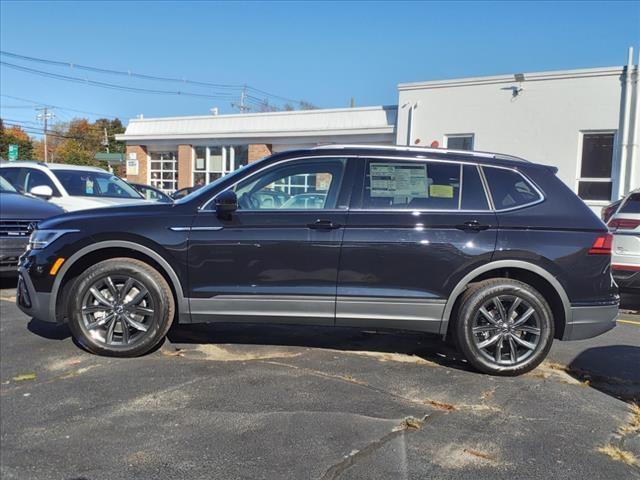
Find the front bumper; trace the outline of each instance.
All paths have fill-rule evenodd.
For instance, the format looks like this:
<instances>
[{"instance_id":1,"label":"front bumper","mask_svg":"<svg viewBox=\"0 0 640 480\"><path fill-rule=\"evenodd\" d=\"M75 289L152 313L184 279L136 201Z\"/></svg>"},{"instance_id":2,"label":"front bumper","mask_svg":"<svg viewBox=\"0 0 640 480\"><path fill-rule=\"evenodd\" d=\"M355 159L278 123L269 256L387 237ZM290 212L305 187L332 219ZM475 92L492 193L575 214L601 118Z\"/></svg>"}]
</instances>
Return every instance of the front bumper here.
<instances>
[{"instance_id":1,"label":"front bumper","mask_svg":"<svg viewBox=\"0 0 640 480\"><path fill-rule=\"evenodd\" d=\"M618 302L614 303L582 306L572 306L570 310L571 317L567 323L562 340L581 340L591 338L597 336L610 330L616 326L616 321L618 314Z\"/></svg>"},{"instance_id":2,"label":"front bumper","mask_svg":"<svg viewBox=\"0 0 640 480\"><path fill-rule=\"evenodd\" d=\"M39 320L56 322L54 309L51 304L51 293L47 292L40 292L36 291L28 272L23 266L18 267L18 280L16 296L16 304L23 312L30 316Z\"/></svg>"}]
</instances>

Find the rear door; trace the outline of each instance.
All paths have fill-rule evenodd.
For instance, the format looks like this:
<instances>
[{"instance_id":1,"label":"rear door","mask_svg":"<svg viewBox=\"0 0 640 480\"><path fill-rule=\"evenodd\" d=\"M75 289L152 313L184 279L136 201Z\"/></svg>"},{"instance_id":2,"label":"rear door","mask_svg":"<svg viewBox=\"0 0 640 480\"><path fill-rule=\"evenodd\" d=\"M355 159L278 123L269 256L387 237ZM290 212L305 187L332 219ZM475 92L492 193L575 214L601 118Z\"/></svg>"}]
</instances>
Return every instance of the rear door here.
<instances>
[{"instance_id":1,"label":"rear door","mask_svg":"<svg viewBox=\"0 0 640 480\"><path fill-rule=\"evenodd\" d=\"M438 333L447 297L459 280L472 269L490 261L496 244L497 226L495 215L490 208L477 165L432 160L369 158L360 160L360 192L352 205L344 235L338 280L336 311L336 325L347 326L404 328Z\"/></svg>"}]
</instances>

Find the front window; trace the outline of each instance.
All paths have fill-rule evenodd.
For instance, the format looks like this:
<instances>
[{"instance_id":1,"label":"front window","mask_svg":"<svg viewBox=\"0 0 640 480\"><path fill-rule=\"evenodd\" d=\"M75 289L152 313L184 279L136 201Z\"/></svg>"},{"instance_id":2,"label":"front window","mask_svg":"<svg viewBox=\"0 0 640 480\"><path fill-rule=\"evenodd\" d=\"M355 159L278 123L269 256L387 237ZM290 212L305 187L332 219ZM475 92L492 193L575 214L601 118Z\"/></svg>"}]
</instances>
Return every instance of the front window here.
<instances>
[{"instance_id":1,"label":"front window","mask_svg":"<svg viewBox=\"0 0 640 480\"><path fill-rule=\"evenodd\" d=\"M248 163L248 147L245 145L237 145L233 146L194 146L193 182L193 186L204 186L241 167Z\"/></svg>"},{"instance_id":2,"label":"front window","mask_svg":"<svg viewBox=\"0 0 640 480\"><path fill-rule=\"evenodd\" d=\"M613 153L615 133L584 133L582 136L582 153L580 171L580 175L578 181L578 196L584 200L609 201L612 196L612 173Z\"/></svg>"},{"instance_id":3,"label":"front window","mask_svg":"<svg viewBox=\"0 0 640 480\"><path fill-rule=\"evenodd\" d=\"M70 196L76 196L102 197L115 198L132 198L139 199L143 197L132 187L124 181L116 176L105 172L74 170L55 170L54 173Z\"/></svg>"},{"instance_id":4,"label":"front window","mask_svg":"<svg viewBox=\"0 0 640 480\"><path fill-rule=\"evenodd\" d=\"M175 191L178 187L178 155L176 151L152 151L150 154L150 185L165 192L170 192Z\"/></svg>"},{"instance_id":5,"label":"front window","mask_svg":"<svg viewBox=\"0 0 640 480\"><path fill-rule=\"evenodd\" d=\"M238 183L234 188L238 198L239 210L263 210L267 209L298 210L335 209L341 182L346 163L345 159L320 159L318 160L305 160L271 168Z\"/></svg>"}]
</instances>

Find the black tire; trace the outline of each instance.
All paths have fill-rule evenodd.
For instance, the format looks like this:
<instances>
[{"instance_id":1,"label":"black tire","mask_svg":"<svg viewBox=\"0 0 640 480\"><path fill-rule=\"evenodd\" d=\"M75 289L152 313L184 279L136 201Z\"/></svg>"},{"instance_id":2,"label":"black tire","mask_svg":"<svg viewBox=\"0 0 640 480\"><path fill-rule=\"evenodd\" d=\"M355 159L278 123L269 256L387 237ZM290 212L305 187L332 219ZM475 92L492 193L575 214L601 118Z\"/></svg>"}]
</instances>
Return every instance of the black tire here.
<instances>
[{"instance_id":1,"label":"black tire","mask_svg":"<svg viewBox=\"0 0 640 480\"><path fill-rule=\"evenodd\" d=\"M145 262L130 258L114 258L100 262L89 268L76 279L70 293L72 297L69 301L68 317L70 329L75 340L90 352L100 355L122 357L133 357L142 355L150 351L163 340L173 321L175 313L175 304L172 292L164 277L156 270ZM90 310L105 307L97 313ZM140 296L139 302L132 303ZM102 291L100 285L105 285ZM108 302L111 306L106 308Z\"/></svg>"},{"instance_id":2,"label":"black tire","mask_svg":"<svg viewBox=\"0 0 640 480\"><path fill-rule=\"evenodd\" d=\"M488 374L504 376L515 376L534 370L547 356L554 337L554 321L552 312L547 301L538 291L526 283L506 278L495 278L473 284L462 295L454 328L458 347L470 364L478 370ZM525 323L518 325L523 318ZM516 304L512 312L510 307ZM497 306L496 299L502 307ZM506 341L507 349L503 350ZM497 337L494 344L490 343Z\"/></svg>"}]
</instances>

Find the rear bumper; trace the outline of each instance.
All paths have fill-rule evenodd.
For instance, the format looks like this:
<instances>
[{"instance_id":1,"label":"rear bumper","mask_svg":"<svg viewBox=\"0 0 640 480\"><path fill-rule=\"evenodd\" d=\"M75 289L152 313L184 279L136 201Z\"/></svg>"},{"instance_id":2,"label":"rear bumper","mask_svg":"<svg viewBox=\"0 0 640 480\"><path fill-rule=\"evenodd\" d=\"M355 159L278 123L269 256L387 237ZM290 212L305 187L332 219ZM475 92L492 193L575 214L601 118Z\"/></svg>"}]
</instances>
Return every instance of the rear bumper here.
<instances>
[{"instance_id":1,"label":"rear bumper","mask_svg":"<svg viewBox=\"0 0 640 480\"><path fill-rule=\"evenodd\" d=\"M570 310L571 317L567 323L562 340L579 340L591 338L597 336L610 330L616 326L616 321L618 314L618 302L614 304L579 306L572 306Z\"/></svg>"},{"instance_id":2,"label":"rear bumper","mask_svg":"<svg viewBox=\"0 0 640 480\"><path fill-rule=\"evenodd\" d=\"M612 273L613 277L620 289L625 290L640 290L640 266L628 265L612 265Z\"/></svg>"}]
</instances>

